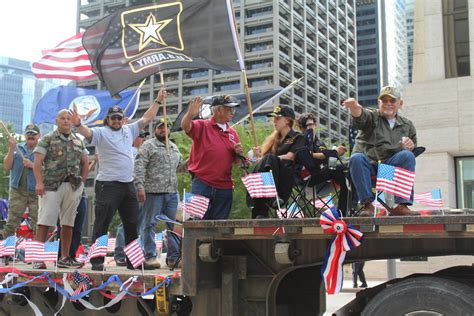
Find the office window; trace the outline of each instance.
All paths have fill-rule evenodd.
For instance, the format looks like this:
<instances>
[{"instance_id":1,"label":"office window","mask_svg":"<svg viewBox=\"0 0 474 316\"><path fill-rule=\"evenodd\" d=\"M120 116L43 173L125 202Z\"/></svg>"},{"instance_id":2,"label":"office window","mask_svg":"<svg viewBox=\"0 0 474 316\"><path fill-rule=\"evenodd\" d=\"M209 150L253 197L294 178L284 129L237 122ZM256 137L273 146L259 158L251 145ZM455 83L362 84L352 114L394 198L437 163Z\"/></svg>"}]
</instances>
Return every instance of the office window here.
<instances>
[{"instance_id":1,"label":"office window","mask_svg":"<svg viewBox=\"0 0 474 316\"><path fill-rule=\"evenodd\" d=\"M459 208L474 208L474 157L462 157L455 159L456 163L456 184L457 206Z\"/></svg>"},{"instance_id":2,"label":"office window","mask_svg":"<svg viewBox=\"0 0 474 316\"><path fill-rule=\"evenodd\" d=\"M449 78L465 76L470 76L469 33L468 6L468 0L443 0L443 29L444 41L445 63L445 68L446 78Z\"/></svg>"}]
</instances>

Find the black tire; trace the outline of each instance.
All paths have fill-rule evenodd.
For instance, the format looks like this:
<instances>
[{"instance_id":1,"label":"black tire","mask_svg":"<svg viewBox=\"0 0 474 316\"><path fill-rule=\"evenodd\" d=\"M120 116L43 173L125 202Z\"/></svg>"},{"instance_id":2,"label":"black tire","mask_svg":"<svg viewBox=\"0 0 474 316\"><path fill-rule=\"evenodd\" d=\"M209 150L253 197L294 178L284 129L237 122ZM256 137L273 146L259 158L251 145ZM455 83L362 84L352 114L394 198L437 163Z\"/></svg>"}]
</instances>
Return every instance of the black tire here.
<instances>
[{"instance_id":1,"label":"black tire","mask_svg":"<svg viewBox=\"0 0 474 316\"><path fill-rule=\"evenodd\" d=\"M465 284L448 279L439 277L414 277L397 283L388 287L373 297L364 309L361 315L365 316L380 315L388 315L392 316L405 315L412 312L423 311L438 313L442 315L474 315L474 288Z\"/></svg>"}]
</instances>

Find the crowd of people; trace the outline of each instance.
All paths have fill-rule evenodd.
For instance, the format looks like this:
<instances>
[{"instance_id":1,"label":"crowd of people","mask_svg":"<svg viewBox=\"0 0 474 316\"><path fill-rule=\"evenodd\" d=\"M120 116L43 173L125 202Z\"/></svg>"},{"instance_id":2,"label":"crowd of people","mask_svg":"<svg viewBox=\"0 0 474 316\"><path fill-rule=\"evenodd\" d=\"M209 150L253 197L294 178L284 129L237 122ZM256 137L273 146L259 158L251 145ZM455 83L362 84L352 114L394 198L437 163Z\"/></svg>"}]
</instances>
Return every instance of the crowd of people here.
<instances>
[{"instance_id":1,"label":"crowd of people","mask_svg":"<svg viewBox=\"0 0 474 316\"><path fill-rule=\"evenodd\" d=\"M77 268L84 264L76 260L75 254L80 241L85 218L87 198L84 191L84 184L92 165L98 160L98 170L95 182L95 203L92 241L108 233L114 214L118 211L121 221L117 234L115 257L116 264L134 269L123 251L124 246L140 236L145 256L144 269L155 269L161 266L155 243L155 227L160 214L172 220L166 223L168 230L172 230L178 207L178 187L177 172L189 171L192 178L191 193L209 198L209 206L202 219L224 220L228 218L232 207L233 192L232 167L241 161L244 152L238 134L229 124L240 102L229 96L216 96L211 100L212 117L208 119L195 119L203 104L203 98L192 98L180 126L193 143L187 162L175 143L168 142L170 125L165 119L154 121L159 108L166 96L166 90L162 88L142 118L130 124L119 106L110 107L103 126L90 128L83 124L76 108L61 111L57 114L55 131L41 137L39 128L31 123L25 127L25 142L17 144L13 135L8 138L8 152L4 160L4 168L10 171L9 217L2 233L4 238L13 234L27 208L33 225L35 239L44 242L51 227L60 224L60 255L56 266L64 268ZM272 118L274 130L261 145L250 149L256 161L252 172L263 172L271 170L278 194L277 198L247 198L253 219L269 217L269 209L285 205L303 169L309 174L314 185L332 180L341 188L337 207L345 217L352 201L348 201L348 182L352 183L363 210L360 216L374 216L372 177L376 173L377 163L381 162L414 171L415 165L416 130L411 122L398 113L404 103L397 88L389 86L382 89L378 97L378 109L365 109L352 97L341 104L351 113L354 125L359 131L355 148L350 157L348 177L342 170L330 168L326 144L316 134L318 118L314 114L306 113L297 118L293 108L280 104L268 116ZM413 203L413 191L410 199L396 198L391 215L418 215L407 207ZM174 268L179 260L179 245L170 238L166 257L167 266ZM92 270L104 270L104 257L91 258ZM89 164L86 143L96 147L97 159ZM344 145L334 147L335 156L343 156L348 151ZM148 134L143 129L154 122L154 136L144 140ZM34 269L46 269L45 262L35 262ZM296 124L301 132L295 131Z\"/></svg>"}]
</instances>

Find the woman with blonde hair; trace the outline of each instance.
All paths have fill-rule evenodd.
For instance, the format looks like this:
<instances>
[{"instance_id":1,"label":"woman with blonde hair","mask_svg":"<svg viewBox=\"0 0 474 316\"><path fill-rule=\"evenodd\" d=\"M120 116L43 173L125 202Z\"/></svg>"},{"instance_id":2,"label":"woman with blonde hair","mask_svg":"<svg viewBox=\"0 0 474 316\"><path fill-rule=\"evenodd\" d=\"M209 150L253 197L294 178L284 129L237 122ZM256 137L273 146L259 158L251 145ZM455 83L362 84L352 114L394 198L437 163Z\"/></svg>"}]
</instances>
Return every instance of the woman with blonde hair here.
<instances>
[{"instance_id":1,"label":"woman with blonde hair","mask_svg":"<svg viewBox=\"0 0 474 316\"><path fill-rule=\"evenodd\" d=\"M299 150L304 149L304 140L303 135L293 130L295 118L295 112L288 106L281 105L275 108L273 112L266 116L273 117L274 132L264 141L261 147L256 147L253 151L257 158L257 163L253 172L261 172L272 171L278 194L283 203L287 201L290 196L292 188L294 184L294 161L296 154ZM275 199L264 198L252 199L248 197L248 203L252 210L252 218L263 218L268 217L268 213L269 207L277 207Z\"/></svg>"}]
</instances>

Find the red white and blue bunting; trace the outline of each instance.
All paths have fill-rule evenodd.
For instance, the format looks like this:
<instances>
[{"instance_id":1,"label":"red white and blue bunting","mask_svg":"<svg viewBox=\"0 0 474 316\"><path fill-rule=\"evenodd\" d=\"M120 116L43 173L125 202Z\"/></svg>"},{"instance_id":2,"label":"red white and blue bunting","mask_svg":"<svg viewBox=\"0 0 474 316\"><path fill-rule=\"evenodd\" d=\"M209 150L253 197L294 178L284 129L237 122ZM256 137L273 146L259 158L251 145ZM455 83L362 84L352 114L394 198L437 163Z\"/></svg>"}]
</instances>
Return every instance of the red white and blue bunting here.
<instances>
[{"instance_id":1,"label":"red white and blue bunting","mask_svg":"<svg viewBox=\"0 0 474 316\"><path fill-rule=\"evenodd\" d=\"M323 265L321 271L325 286L328 294L335 294L339 293L342 287L343 279L343 264L345 257L347 251L357 248L361 243L363 236L363 234L353 226L344 222L340 217L338 211L334 209L329 209L322 213L320 217L320 224L325 233L336 234L336 235L328 247Z\"/></svg>"}]
</instances>

